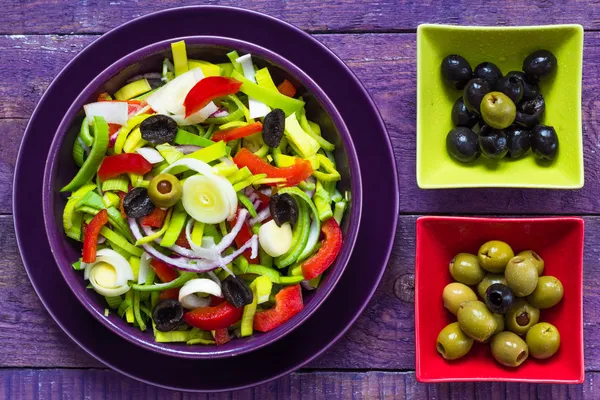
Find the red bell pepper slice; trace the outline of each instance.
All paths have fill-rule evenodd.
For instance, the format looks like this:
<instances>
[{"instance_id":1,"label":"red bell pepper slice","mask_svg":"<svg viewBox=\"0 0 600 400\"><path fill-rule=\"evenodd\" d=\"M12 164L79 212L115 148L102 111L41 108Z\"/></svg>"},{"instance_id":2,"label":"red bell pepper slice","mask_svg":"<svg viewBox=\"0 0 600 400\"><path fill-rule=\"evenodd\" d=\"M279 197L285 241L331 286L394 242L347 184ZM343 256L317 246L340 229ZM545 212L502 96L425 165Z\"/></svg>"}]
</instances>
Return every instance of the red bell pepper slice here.
<instances>
[{"instance_id":1,"label":"red bell pepper slice","mask_svg":"<svg viewBox=\"0 0 600 400\"><path fill-rule=\"evenodd\" d=\"M141 225L146 226L152 227L159 228L163 226L164 220L168 211L159 207L155 207L153 211L149 215L145 216L141 219Z\"/></svg>"},{"instance_id":2,"label":"red bell pepper slice","mask_svg":"<svg viewBox=\"0 0 600 400\"><path fill-rule=\"evenodd\" d=\"M309 161L298 158L293 166L279 168L269 164L262 159L245 148L242 148L233 159L234 163L240 168L247 167L254 175L259 174L266 174L268 178L285 178L287 182L282 186L295 186L309 177L314 172ZM269 186L275 186L279 183L270 183Z\"/></svg>"},{"instance_id":3,"label":"red bell pepper slice","mask_svg":"<svg viewBox=\"0 0 600 400\"><path fill-rule=\"evenodd\" d=\"M107 101L112 101L111 97L108 92L104 92L99 94L97 100L98 102Z\"/></svg>"},{"instance_id":4,"label":"red bell pepper slice","mask_svg":"<svg viewBox=\"0 0 600 400\"><path fill-rule=\"evenodd\" d=\"M109 128L109 137L113 135L120 130L122 126L118 124L110 123L108 124Z\"/></svg>"},{"instance_id":5,"label":"red bell pepper slice","mask_svg":"<svg viewBox=\"0 0 600 400\"><path fill-rule=\"evenodd\" d=\"M221 328L223 329L219 329L215 330L214 338L217 345L222 345L228 343L231 339L229 332L227 328Z\"/></svg>"},{"instance_id":6,"label":"red bell pepper slice","mask_svg":"<svg viewBox=\"0 0 600 400\"><path fill-rule=\"evenodd\" d=\"M268 310L257 312L255 315L253 325L254 329L261 332L266 332L276 328L290 319L303 309L303 302L301 288L299 284L297 285L287 287L278 292L275 296L275 307Z\"/></svg>"},{"instance_id":7,"label":"red bell pepper slice","mask_svg":"<svg viewBox=\"0 0 600 400\"><path fill-rule=\"evenodd\" d=\"M321 274L330 267L337 257L342 247L342 233L337 221L333 218L331 218L322 224L322 231L325 237L320 248L317 253L308 258L302 265L303 276L307 281L314 278Z\"/></svg>"},{"instance_id":8,"label":"red bell pepper slice","mask_svg":"<svg viewBox=\"0 0 600 400\"><path fill-rule=\"evenodd\" d=\"M239 248L245 244L249 240L252 238L253 234L247 221L242 225L242 227L235 239L236 246ZM258 264L259 260L256 256L253 260L251 257L251 253L252 253L251 249L248 249L243 252L243 254L250 264ZM229 223L231 228L236 225L237 221L237 217L238 213L237 213Z\"/></svg>"},{"instance_id":9,"label":"red bell pepper slice","mask_svg":"<svg viewBox=\"0 0 600 400\"><path fill-rule=\"evenodd\" d=\"M120 200L119 205L119 209L122 217L126 220L127 216L124 210L123 202L126 195L126 193L121 191L120 191L116 194L118 195Z\"/></svg>"},{"instance_id":10,"label":"red bell pepper slice","mask_svg":"<svg viewBox=\"0 0 600 400\"><path fill-rule=\"evenodd\" d=\"M187 239L185 229L181 231L175 243L177 245L181 247L183 247L187 249L191 249L191 247Z\"/></svg>"},{"instance_id":11,"label":"red bell pepper slice","mask_svg":"<svg viewBox=\"0 0 600 400\"><path fill-rule=\"evenodd\" d=\"M166 263L160 260L156 259L151 259L150 265L153 269L160 280L165 283L170 282L175 279L179 277L178 273ZM168 289L160 293L159 299L163 300L166 299L173 299L177 300L179 296L179 288L175 288L171 289Z\"/></svg>"},{"instance_id":12,"label":"red bell pepper slice","mask_svg":"<svg viewBox=\"0 0 600 400\"><path fill-rule=\"evenodd\" d=\"M108 214L106 209L103 209L95 215L87 226L85 230L84 239L82 261L86 263L90 263L95 262L96 258L96 253L98 237L101 229L108 221Z\"/></svg>"},{"instance_id":13,"label":"red bell pepper slice","mask_svg":"<svg viewBox=\"0 0 600 400\"><path fill-rule=\"evenodd\" d=\"M98 177L103 181L117 176L124 173L134 173L140 175L144 175L152 169L152 165L142 156L136 153L124 153L105 157L98 171Z\"/></svg>"},{"instance_id":14,"label":"red bell pepper slice","mask_svg":"<svg viewBox=\"0 0 600 400\"><path fill-rule=\"evenodd\" d=\"M295 87L289 80L285 79L281 84L277 86L278 91L282 94L289 97L294 97L296 93L296 89Z\"/></svg>"},{"instance_id":15,"label":"red bell pepper slice","mask_svg":"<svg viewBox=\"0 0 600 400\"><path fill-rule=\"evenodd\" d=\"M184 319L187 324L193 327L204 330L214 330L226 328L237 322L241 319L243 312L243 307L236 308L228 302L226 301L216 306L210 306L197 308L184 314Z\"/></svg>"},{"instance_id":16,"label":"red bell pepper slice","mask_svg":"<svg viewBox=\"0 0 600 400\"><path fill-rule=\"evenodd\" d=\"M262 122L257 122L243 126L229 129L216 132L211 139L215 142L224 141L226 142L242 138L262 131Z\"/></svg>"},{"instance_id":17,"label":"red bell pepper slice","mask_svg":"<svg viewBox=\"0 0 600 400\"><path fill-rule=\"evenodd\" d=\"M186 118L203 108L213 100L218 98L237 93L242 84L242 83L232 78L219 76L211 76L202 79L189 91L184 101L184 106L186 110L185 116Z\"/></svg>"}]
</instances>

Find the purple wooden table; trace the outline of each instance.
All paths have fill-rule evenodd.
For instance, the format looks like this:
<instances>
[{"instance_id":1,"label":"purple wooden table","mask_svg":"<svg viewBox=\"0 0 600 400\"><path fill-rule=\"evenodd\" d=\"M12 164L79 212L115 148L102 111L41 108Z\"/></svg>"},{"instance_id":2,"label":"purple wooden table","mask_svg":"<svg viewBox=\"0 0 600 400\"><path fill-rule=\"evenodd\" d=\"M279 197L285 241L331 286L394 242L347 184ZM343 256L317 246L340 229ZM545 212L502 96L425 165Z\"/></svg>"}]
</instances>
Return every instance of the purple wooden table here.
<instances>
[{"instance_id":1,"label":"purple wooden table","mask_svg":"<svg viewBox=\"0 0 600 400\"><path fill-rule=\"evenodd\" d=\"M394 146L400 182L400 219L393 253L385 276L372 302L351 330L331 350L299 372L253 389L219 395L184 395L142 384L106 369L71 341L46 313L27 278L17 250L12 217L11 195L16 153L29 116L48 84L72 57L106 31L137 16L168 7L200 3L177 0L154 2L59 0L0 0L0 136L0 327L0 398L66 397L211 398L365 398L510 399L553 398L600 399L600 390L594 383L600 376L600 325L600 249L596 247L600 240L600 141L600 31L600 3L596 1L521 0L445 1L378 0L374 1L336 0L332 1L230 0L219 3L250 8L284 19L308 31L339 55L356 73L373 96L385 120ZM467 383L428 385L417 383L414 372L413 278L416 216L428 214L556 214L585 215L586 225L584 308L586 379L583 385L477 384ZM417 25L424 22L493 25L556 23L579 23L585 27L583 102L586 186L580 191L490 190L422 191L417 188L415 178L415 34Z\"/></svg>"}]
</instances>

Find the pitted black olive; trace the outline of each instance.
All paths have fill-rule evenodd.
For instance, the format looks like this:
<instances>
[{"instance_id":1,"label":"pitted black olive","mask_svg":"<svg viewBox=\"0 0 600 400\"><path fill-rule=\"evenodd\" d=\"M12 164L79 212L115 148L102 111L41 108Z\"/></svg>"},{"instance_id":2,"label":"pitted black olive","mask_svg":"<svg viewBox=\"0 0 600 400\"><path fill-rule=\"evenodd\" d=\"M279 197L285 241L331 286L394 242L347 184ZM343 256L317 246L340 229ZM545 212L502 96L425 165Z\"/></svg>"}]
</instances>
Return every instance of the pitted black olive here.
<instances>
[{"instance_id":1,"label":"pitted black olive","mask_svg":"<svg viewBox=\"0 0 600 400\"><path fill-rule=\"evenodd\" d=\"M172 118L165 115L157 114L144 120L140 125L140 130L142 138L147 141L154 144L162 144L171 142L175 139L178 129L177 123Z\"/></svg>"},{"instance_id":2,"label":"pitted black olive","mask_svg":"<svg viewBox=\"0 0 600 400\"><path fill-rule=\"evenodd\" d=\"M150 214L154 210L155 206L149 196L146 188L140 187L133 189L126 194L123 200L123 207L126 215L130 218L140 218Z\"/></svg>"},{"instance_id":3,"label":"pitted black olive","mask_svg":"<svg viewBox=\"0 0 600 400\"><path fill-rule=\"evenodd\" d=\"M252 303L253 299L253 293L245 282L240 278L229 275L222 283L222 291L225 298L228 302L236 308L240 308L241 307Z\"/></svg>"},{"instance_id":4,"label":"pitted black olive","mask_svg":"<svg viewBox=\"0 0 600 400\"><path fill-rule=\"evenodd\" d=\"M284 112L280 109L274 109L266 115L263 122L263 126L262 135L264 143L271 147L275 147L279 146L279 145L284 133L285 116Z\"/></svg>"},{"instance_id":5,"label":"pitted black olive","mask_svg":"<svg viewBox=\"0 0 600 400\"><path fill-rule=\"evenodd\" d=\"M156 326L156 329L163 332L168 332L174 330L182 323L184 314L182 305L178 301L171 299L167 299L158 303L154 309L152 314L152 318Z\"/></svg>"},{"instance_id":6,"label":"pitted black olive","mask_svg":"<svg viewBox=\"0 0 600 400\"><path fill-rule=\"evenodd\" d=\"M545 110L545 102L542 95L538 94L535 98L531 100L523 101L518 105L515 121L518 124L525 127L531 128L538 124L539 124Z\"/></svg>"},{"instance_id":7,"label":"pitted black olive","mask_svg":"<svg viewBox=\"0 0 600 400\"><path fill-rule=\"evenodd\" d=\"M271 215L277 226L281 227L284 223L289 222L294 226L298 218L298 206L295 200L291 195L285 193L283 194L276 194L271 197L269 205Z\"/></svg>"}]
</instances>

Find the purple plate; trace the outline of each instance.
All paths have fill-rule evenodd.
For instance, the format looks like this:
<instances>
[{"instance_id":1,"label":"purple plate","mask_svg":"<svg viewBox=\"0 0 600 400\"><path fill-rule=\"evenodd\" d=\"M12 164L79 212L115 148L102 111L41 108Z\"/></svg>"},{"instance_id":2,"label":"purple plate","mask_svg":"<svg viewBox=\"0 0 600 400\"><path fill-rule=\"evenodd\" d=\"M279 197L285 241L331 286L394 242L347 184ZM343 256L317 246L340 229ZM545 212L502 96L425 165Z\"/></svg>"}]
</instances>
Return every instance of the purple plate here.
<instances>
[{"instance_id":1,"label":"purple plate","mask_svg":"<svg viewBox=\"0 0 600 400\"><path fill-rule=\"evenodd\" d=\"M16 236L26 270L38 295L54 319L71 338L98 360L133 378L166 388L190 391L220 391L238 389L266 382L295 370L318 356L345 333L365 307L377 287L388 261L396 228L398 212L398 190L396 169L391 145L382 120L368 94L354 75L331 51L304 32L286 23L259 13L227 7L195 6L168 10L148 15L126 24L102 36L71 61L48 88L33 114L24 136L16 165L13 198ZM41 203L44 163L53 138L46 133L56 130L62 118L74 100L91 80L118 58L147 45L162 40L191 35L221 35L252 42L274 51L293 62L313 79L328 94L349 127L360 160L363 186L363 217L353 256L344 273L330 296L304 324L284 338L259 350L230 359L204 360L189 360L161 355L135 346L113 333L90 315L71 292L54 262L44 231ZM359 114L355 109L370 110ZM94 56L106 53L106 58Z\"/></svg>"},{"instance_id":2,"label":"purple plate","mask_svg":"<svg viewBox=\"0 0 600 400\"><path fill-rule=\"evenodd\" d=\"M226 54L232 49L253 55L253 61L260 67L267 65L278 82L284 77L293 82L306 103L307 114L310 119L319 123L326 138L336 144L336 161L343 178L337 184L341 192L350 191L352 196L351 207L341 226L344 239L343 247L335 262L326 273L318 289L312 292L304 291L304 308L288 322L266 333L255 332L251 337L237 339L220 346L189 346L183 343L156 343L151 328L143 332L113 313L105 317L106 299L92 290L87 290L81 271L74 270L71 264L81 256L81 244L65 237L61 222L66 200L60 189L68 183L76 173L76 166L72 159L72 146L84 116L81 111L84 104L95 101L100 93L122 87L126 80L141 73L159 71L165 57L170 55L172 40L161 41L142 48L117 61L95 78L75 100L63 118L51 146L46 165L43 187L43 205L46 230L52 252L63 276L77 298L91 314L115 333L138 345L163 354L189 358L204 359L236 356L265 346L283 337L302 324L322 303L329 295L345 269L352 253L360 224L362 196L360 169L355 149L343 119L328 97L312 79L287 60L266 48L235 39L213 36L179 37L173 40L185 40L190 58L214 60L227 60Z\"/></svg>"}]
</instances>

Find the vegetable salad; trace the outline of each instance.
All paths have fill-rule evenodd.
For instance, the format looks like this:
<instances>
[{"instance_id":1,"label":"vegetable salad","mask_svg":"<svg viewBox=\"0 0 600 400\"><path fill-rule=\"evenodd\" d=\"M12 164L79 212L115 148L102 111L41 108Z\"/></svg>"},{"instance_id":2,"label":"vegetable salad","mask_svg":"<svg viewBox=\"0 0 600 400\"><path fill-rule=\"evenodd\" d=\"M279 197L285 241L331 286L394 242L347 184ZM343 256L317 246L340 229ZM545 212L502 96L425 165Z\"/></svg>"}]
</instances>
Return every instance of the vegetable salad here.
<instances>
[{"instance_id":1,"label":"vegetable salad","mask_svg":"<svg viewBox=\"0 0 600 400\"><path fill-rule=\"evenodd\" d=\"M136 77L114 93L101 93L96 102L84 105L85 117L73 146L73 157L80 170L61 191L70 193L63 215L64 232L70 238L82 242L82 257L72 265L89 283L87 287L106 298L106 316L112 312L143 331L152 328L156 342L184 342L188 344L225 344L233 337L243 337L277 328L303 309L302 290L314 290L341 250L343 240L340 225L351 198L348 192L342 193L335 188L341 177L333 157L334 145L323 137L320 126L307 118L303 101L290 81L274 82L268 68L257 68L250 54L240 55L234 50L219 64L188 58L184 41L172 43L172 60L164 59L162 70Z\"/></svg>"}]
</instances>

